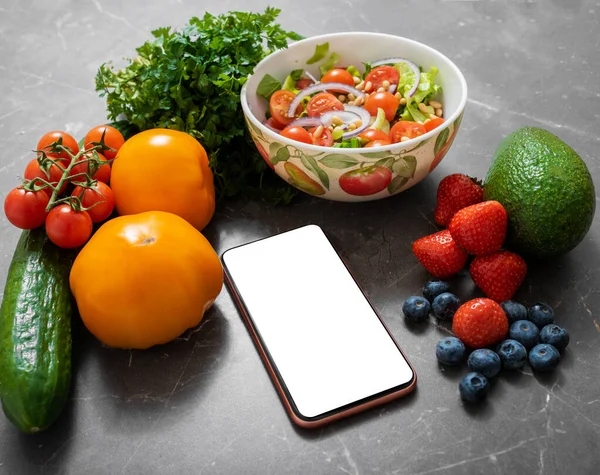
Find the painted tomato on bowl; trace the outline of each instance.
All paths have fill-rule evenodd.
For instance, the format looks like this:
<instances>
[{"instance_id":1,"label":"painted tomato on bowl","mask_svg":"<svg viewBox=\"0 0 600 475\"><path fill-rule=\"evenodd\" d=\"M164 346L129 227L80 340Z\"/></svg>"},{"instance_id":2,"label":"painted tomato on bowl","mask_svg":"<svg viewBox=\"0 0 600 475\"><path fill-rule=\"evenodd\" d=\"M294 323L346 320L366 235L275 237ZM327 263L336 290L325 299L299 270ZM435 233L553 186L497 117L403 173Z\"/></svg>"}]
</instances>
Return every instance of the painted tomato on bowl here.
<instances>
[{"instance_id":1,"label":"painted tomato on bowl","mask_svg":"<svg viewBox=\"0 0 600 475\"><path fill-rule=\"evenodd\" d=\"M344 173L339 179L340 186L347 194L358 196L365 196L378 193L386 188L390 183L392 179L392 173L388 168L380 166L367 166Z\"/></svg>"}]
</instances>

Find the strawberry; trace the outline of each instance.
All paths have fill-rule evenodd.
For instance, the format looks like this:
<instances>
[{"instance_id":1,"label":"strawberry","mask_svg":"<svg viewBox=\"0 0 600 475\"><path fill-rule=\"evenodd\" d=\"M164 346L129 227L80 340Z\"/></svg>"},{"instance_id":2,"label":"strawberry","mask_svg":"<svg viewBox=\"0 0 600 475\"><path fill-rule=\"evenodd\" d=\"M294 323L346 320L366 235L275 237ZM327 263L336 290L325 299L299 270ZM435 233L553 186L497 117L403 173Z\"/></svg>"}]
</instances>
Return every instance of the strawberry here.
<instances>
[{"instance_id":1,"label":"strawberry","mask_svg":"<svg viewBox=\"0 0 600 475\"><path fill-rule=\"evenodd\" d=\"M437 202L434 214L435 221L442 226L447 226L450 221L456 212L463 208L483 201L483 189L477 180L462 174L452 174L442 179L438 187L437 194Z\"/></svg>"},{"instance_id":2,"label":"strawberry","mask_svg":"<svg viewBox=\"0 0 600 475\"><path fill-rule=\"evenodd\" d=\"M506 251L500 251L493 254L475 257L470 266L470 273L474 282L489 298L499 302L510 300L523 281L527 270L527 266L524 260L516 254Z\"/></svg>"},{"instance_id":3,"label":"strawberry","mask_svg":"<svg viewBox=\"0 0 600 475\"><path fill-rule=\"evenodd\" d=\"M412 248L414 254L428 272L440 279L445 279L459 272L464 266L468 257L467 253L456 244L448 230L444 230L419 239L413 243Z\"/></svg>"},{"instance_id":4,"label":"strawberry","mask_svg":"<svg viewBox=\"0 0 600 475\"><path fill-rule=\"evenodd\" d=\"M509 323L505 313L500 305L492 300L487 298L476 298L461 305L454 315L453 320L452 329L456 336L465 344L472 348L481 348L492 345L504 339L507 334L509 327Z\"/></svg>"},{"instance_id":5,"label":"strawberry","mask_svg":"<svg viewBox=\"0 0 600 475\"><path fill-rule=\"evenodd\" d=\"M457 244L471 254L478 255L486 255L500 250L505 240L507 229L507 213L504 207L498 201L486 201L463 208L454 215L449 224L448 228L453 238Z\"/></svg>"}]
</instances>

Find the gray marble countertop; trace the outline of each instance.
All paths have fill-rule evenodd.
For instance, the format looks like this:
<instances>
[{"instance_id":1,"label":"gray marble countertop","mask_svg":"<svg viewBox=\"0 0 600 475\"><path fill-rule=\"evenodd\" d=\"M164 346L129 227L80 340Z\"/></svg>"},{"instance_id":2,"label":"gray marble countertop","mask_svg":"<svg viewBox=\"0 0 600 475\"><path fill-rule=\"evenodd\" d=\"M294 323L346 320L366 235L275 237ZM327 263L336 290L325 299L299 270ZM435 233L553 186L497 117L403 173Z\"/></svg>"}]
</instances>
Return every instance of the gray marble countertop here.
<instances>
[{"instance_id":1,"label":"gray marble countertop","mask_svg":"<svg viewBox=\"0 0 600 475\"><path fill-rule=\"evenodd\" d=\"M557 320L571 331L571 344L557 371L544 377L526 370L497 378L485 404L465 409L458 397L457 382L467 369L441 370L434 359L434 345L448 330L433 323L415 331L406 327L400 309L405 297L417 293L428 277L410 251L411 241L434 230L432 215L437 184L448 173L466 172L483 178L500 138L525 124L547 128L574 147L586 162L598 187L600 183L600 3L594 0L418 1L323 0L313 2L271 1L283 10L280 23L307 36L339 31L362 30L398 34L429 44L451 57L464 72L469 86L469 98L461 131L447 157L428 179L400 196L365 204L333 203L300 195L290 207L274 207L256 203L233 202L221 206L205 233L219 253L234 245L308 223L318 223L333 241L415 367L419 380L417 391L403 399L315 431L298 430L288 419L228 292L224 290L196 333L144 352L105 349L76 321L74 331L74 380L69 405L57 423L46 432L32 437L20 434L0 414L0 473L134 474L414 474L587 474L598 473L600 434L600 234L597 216L586 239L566 257L532 265L517 298L528 304L544 300L556 308ZM1 0L0 15L0 198L14 187L40 136L48 130L64 129L78 136L106 118L105 103L94 92L94 75L100 63L130 56L156 26L182 26L191 16L237 9L262 10L268 2L165 0L158 2L103 0ZM0 219L0 287L3 283L19 233L4 218ZM462 298L479 295L466 275L457 289Z\"/></svg>"}]
</instances>

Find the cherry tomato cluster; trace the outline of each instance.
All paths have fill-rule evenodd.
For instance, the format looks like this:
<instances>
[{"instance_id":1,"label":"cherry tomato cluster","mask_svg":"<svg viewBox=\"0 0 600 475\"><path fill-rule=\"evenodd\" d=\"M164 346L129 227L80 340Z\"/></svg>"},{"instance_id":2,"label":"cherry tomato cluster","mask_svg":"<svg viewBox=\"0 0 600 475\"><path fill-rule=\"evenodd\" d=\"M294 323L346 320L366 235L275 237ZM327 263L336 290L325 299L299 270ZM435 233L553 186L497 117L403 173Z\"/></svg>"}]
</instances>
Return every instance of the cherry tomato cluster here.
<instances>
[{"instance_id":1,"label":"cherry tomato cluster","mask_svg":"<svg viewBox=\"0 0 600 475\"><path fill-rule=\"evenodd\" d=\"M78 143L70 134L60 131L53 131L44 135L37 144L36 157L29 162L25 168L23 184L10 191L4 202L4 212L10 223L21 229L33 229L45 225L46 234L53 243L62 248L76 248L82 246L91 236L93 229L93 223L99 223L107 219L113 212L115 205L114 194L109 186L112 162L125 140L121 133L112 126L101 125L93 128L86 134L81 151Z\"/></svg>"}]
</instances>

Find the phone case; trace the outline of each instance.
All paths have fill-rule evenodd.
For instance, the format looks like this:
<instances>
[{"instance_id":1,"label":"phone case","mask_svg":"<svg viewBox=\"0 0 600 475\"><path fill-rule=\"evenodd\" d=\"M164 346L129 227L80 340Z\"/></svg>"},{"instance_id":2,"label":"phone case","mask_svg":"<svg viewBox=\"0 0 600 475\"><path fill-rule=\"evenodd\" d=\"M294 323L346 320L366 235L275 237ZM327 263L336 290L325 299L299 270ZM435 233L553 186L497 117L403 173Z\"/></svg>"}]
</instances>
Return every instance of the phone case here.
<instances>
[{"instance_id":1,"label":"phone case","mask_svg":"<svg viewBox=\"0 0 600 475\"><path fill-rule=\"evenodd\" d=\"M417 380L417 376L414 369L389 330L361 288L362 294L373 310L382 325L396 346L412 372L412 379L405 385L391 389L356 402L338 408L316 417L308 418L302 415L296 407L283 379L278 372L276 365L260 337L230 275L222 256L221 257L224 269L225 281L242 316L263 362L290 418L297 425L304 428L317 428L345 417L353 415L402 397L415 389ZM334 247L335 251L356 284L360 287L345 262Z\"/></svg>"}]
</instances>

